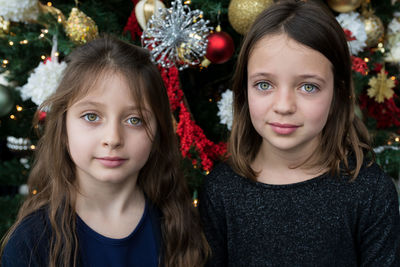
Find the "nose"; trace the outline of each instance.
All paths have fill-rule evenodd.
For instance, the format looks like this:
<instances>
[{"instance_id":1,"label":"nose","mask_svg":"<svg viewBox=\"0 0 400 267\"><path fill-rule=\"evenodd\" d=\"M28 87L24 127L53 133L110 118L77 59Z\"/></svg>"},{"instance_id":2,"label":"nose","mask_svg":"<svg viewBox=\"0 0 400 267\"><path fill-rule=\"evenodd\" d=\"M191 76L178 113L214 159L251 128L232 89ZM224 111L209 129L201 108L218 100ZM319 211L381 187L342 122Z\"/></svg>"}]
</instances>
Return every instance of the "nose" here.
<instances>
[{"instance_id":1,"label":"nose","mask_svg":"<svg viewBox=\"0 0 400 267\"><path fill-rule=\"evenodd\" d=\"M282 115L286 115L295 113L297 108L296 101L296 95L295 91L290 89L291 88L280 88L280 89L276 91L274 102L274 112L275 112Z\"/></svg>"},{"instance_id":2,"label":"nose","mask_svg":"<svg viewBox=\"0 0 400 267\"><path fill-rule=\"evenodd\" d=\"M103 137L102 144L105 147L109 147L107 148L113 149L117 148L123 145L123 132L122 125L121 125L116 121L110 121L104 125Z\"/></svg>"}]
</instances>

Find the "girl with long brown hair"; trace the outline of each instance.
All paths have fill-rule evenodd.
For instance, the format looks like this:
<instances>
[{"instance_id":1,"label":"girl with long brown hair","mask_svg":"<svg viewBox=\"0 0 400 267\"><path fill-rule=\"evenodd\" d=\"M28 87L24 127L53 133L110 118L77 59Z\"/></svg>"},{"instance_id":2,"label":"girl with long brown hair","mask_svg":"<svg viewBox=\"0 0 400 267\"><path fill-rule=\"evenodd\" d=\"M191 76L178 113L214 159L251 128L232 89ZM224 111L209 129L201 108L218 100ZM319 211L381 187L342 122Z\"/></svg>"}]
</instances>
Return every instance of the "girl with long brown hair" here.
<instances>
[{"instance_id":1,"label":"girl with long brown hair","mask_svg":"<svg viewBox=\"0 0 400 267\"><path fill-rule=\"evenodd\" d=\"M179 168L179 155L172 123L168 99L160 74L151 61L147 51L107 35L77 48L67 58L68 66L57 90L40 108L48 110L43 134L37 146L36 159L28 181L30 192L38 192L28 196L20 209L17 220L3 240L1 260L2 266L49 266L53 267L68 266L182 266L202 266L207 256L208 246L198 222L198 217L191 203L189 192Z\"/></svg>"},{"instance_id":2,"label":"girl with long brown hair","mask_svg":"<svg viewBox=\"0 0 400 267\"><path fill-rule=\"evenodd\" d=\"M398 198L393 182L373 161L373 153L366 128L354 112L355 96L352 80L349 50L343 30L328 9L315 1L293 1L279 1L260 14L245 37L239 56L233 80L234 98L233 102L234 118L229 144L230 160L218 166L208 175L200 201L200 208L207 238L212 250L209 266L400 266L400 222Z\"/></svg>"}]
</instances>

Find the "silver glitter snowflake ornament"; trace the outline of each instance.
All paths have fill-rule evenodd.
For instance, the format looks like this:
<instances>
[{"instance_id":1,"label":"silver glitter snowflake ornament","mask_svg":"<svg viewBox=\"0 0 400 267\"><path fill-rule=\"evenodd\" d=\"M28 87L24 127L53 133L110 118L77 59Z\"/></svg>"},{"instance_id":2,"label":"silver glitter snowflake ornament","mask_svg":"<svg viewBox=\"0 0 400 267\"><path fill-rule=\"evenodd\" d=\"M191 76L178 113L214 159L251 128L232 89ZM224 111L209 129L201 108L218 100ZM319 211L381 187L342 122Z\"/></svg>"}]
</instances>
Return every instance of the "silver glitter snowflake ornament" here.
<instances>
[{"instance_id":1,"label":"silver glitter snowflake ornament","mask_svg":"<svg viewBox=\"0 0 400 267\"><path fill-rule=\"evenodd\" d=\"M190 10L189 6L183 5L180 0L171 1L171 8L166 8L160 9L158 13L154 14L148 22L147 26L142 35L142 46L146 48L150 51L153 61L161 65L162 67L169 68L175 65L181 70L190 66L199 64L206 52L207 44L207 37L212 27L207 26L209 21L203 19L203 12L199 10Z\"/></svg>"}]
</instances>

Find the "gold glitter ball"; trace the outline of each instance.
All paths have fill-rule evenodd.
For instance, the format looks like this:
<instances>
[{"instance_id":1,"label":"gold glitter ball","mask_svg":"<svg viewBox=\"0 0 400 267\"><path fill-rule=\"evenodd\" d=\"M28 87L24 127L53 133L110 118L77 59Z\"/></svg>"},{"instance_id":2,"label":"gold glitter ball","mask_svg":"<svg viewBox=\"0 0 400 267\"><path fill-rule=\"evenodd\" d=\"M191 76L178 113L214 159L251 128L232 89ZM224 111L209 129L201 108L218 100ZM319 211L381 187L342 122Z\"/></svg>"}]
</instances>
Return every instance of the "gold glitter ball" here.
<instances>
[{"instance_id":1,"label":"gold glitter ball","mask_svg":"<svg viewBox=\"0 0 400 267\"><path fill-rule=\"evenodd\" d=\"M235 30L236 31L241 34L245 34L249 29L251 25L259 14L275 2L272 0L231 0L228 9L228 18L230 23Z\"/></svg>"},{"instance_id":2,"label":"gold glitter ball","mask_svg":"<svg viewBox=\"0 0 400 267\"><path fill-rule=\"evenodd\" d=\"M379 42L383 40L383 38L385 30L384 26L380 18L375 15L372 14L365 17L362 17L362 19L367 36L367 38L366 43L368 47L375 47Z\"/></svg>"},{"instance_id":3,"label":"gold glitter ball","mask_svg":"<svg viewBox=\"0 0 400 267\"><path fill-rule=\"evenodd\" d=\"M327 2L330 8L337 12L344 13L353 11L359 7L361 6L362 0L327 0Z\"/></svg>"},{"instance_id":4,"label":"gold glitter ball","mask_svg":"<svg viewBox=\"0 0 400 267\"><path fill-rule=\"evenodd\" d=\"M66 24L65 29L67 35L72 41L76 43L83 44L92 40L98 36L98 28L94 21L89 17L77 8L73 8L70 14Z\"/></svg>"}]
</instances>

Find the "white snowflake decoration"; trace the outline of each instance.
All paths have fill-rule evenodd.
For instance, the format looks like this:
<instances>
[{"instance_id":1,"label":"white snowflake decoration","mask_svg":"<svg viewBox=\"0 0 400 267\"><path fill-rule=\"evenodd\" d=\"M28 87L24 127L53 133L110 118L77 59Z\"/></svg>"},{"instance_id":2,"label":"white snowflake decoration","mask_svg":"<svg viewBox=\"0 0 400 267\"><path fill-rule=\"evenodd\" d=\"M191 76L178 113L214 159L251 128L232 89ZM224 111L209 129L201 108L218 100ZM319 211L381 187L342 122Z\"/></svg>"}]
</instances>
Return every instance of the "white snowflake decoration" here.
<instances>
[{"instance_id":1,"label":"white snowflake decoration","mask_svg":"<svg viewBox=\"0 0 400 267\"><path fill-rule=\"evenodd\" d=\"M8 71L5 72L1 73L0 74L0 85L7 86L9 85L9 83L7 79L6 78L6 77L8 73Z\"/></svg>"},{"instance_id":2,"label":"white snowflake decoration","mask_svg":"<svg viewBox=\"0 0 400 267\"><path fill-rule=\"evenodd\" d=\"M0 0L0 15L6 20L18 22L27 22L30 20L36 20L39 14L39 5L38 0Z\"/></svg>"},{"instance_id":3,"label":"white snowflake decoration","mask_svg":"<svg viewBox=\"0 0 400 267\"><path fill-rule=\"evenodd\" d=\"M229 89L228 89L223 93L221 95L222 97L220 101L218 101L217 105L219 110L218 113L217 113L220 119L220 123L223 124L227 125L227 129L231 130L233 119L233 92Z\"/></svg>"},{"instance_id":4,"label":"white snowflake decoration","mask_svg":"<svg viewBox=\"0 0 400 267\"><path fill-rule=\"evenodd\" d=\"M400 63L400 18L399 20L400 14L395 14L395 16L389 24L388 27L387 44L386 42L387 47L390 51L385 54L385 61L388 62Z\"/></svg>"},{"instance_id":5,"label":"white snowflake decoration","mask_svg":"<svg viewBox=\"0 0 400 267\"><path fill-rule=\"evenodd\" d=\"M210 22L203 19L203 12L199 10L190 10L189 5L182 5L181 0L171 1L171 8L167 8L159 9L158 13L154 14L148 22L146 30L143 31L142 38L142 45L150 51L153 61L163 67L169 68L175 65L181 70L191 65L196 65L200 63L206 51L208 41L207 36L212 28L206 25Z\"/></svg>"},{"instance_id":6,"label":"white snowflake decoration","mask_svg":"<svg viewBox=\"0 0 400 267\"><path fill-rule=\"evenodd\" d=\"M339 22L343 29L347 29L347 30L351 31L353 37L357 38L356 39L348 42L350 49L350 51L352 55L356 55L364 49L367 45L366 46L367 35L365 29L364 24L361 19L359 13L355 12L351 12L347 13L342 13L336 17L337 21Z\"/></svg>"},{"instance_id":7,"label":"white snowflake decoration","mask_svg":"<svg viewBox=\"0 0 400 267\"><path fill-rule=\"evenodd\" d=\"M55 91L61 79L63 72L67 65L65 62L58 63L56 59L52 61L48 61L45 63L41 62L39 65L28 78L28 82L22 87L18 88L21 92L21 96L23 100L31 99L38 106L48 97Z\"/></svg>"}]
</instances>

